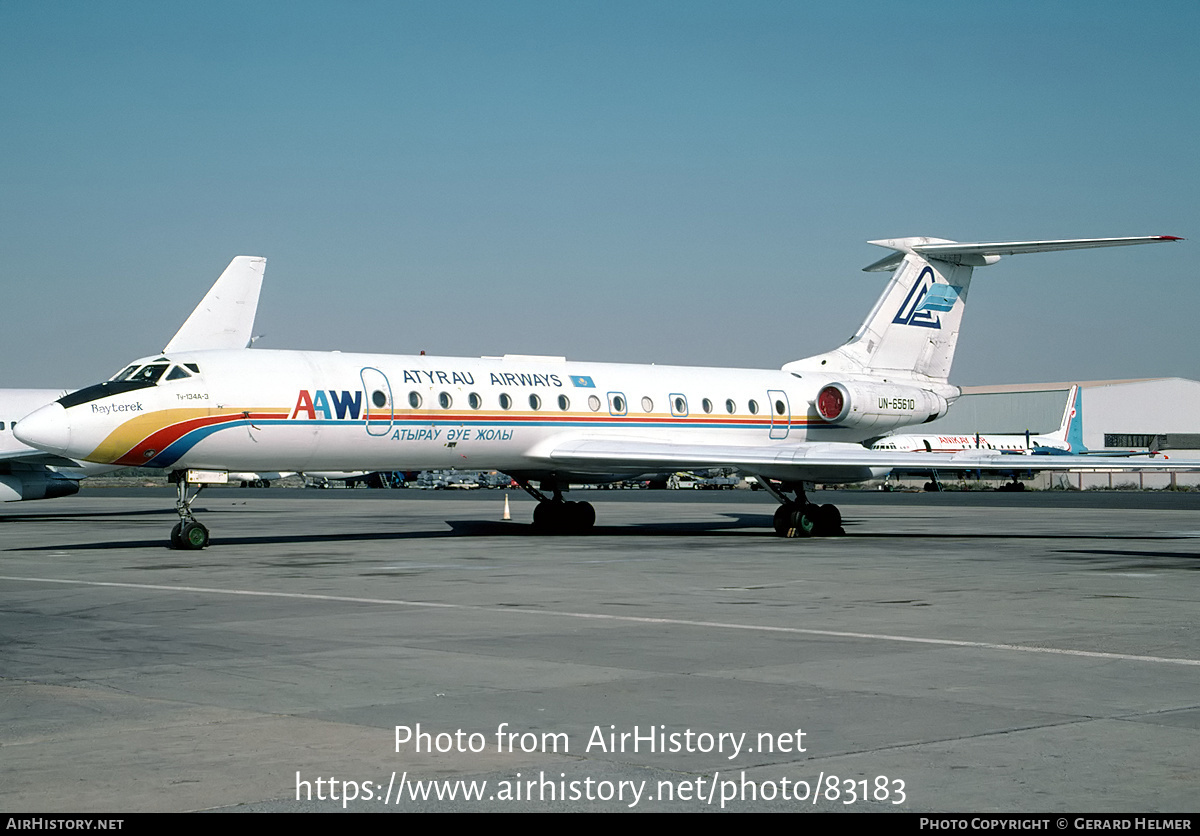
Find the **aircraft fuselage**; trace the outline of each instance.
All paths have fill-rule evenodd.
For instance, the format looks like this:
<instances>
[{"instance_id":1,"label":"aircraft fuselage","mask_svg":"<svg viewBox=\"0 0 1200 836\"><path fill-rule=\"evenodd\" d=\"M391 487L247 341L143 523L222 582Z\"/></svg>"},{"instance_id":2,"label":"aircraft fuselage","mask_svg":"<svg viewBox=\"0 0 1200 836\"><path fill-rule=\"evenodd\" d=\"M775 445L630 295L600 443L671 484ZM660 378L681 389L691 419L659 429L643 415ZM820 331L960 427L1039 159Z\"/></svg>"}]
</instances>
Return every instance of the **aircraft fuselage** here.
<instances>
[{"instance_id":1,"label":"aircraft fuselage","mask_svg":"<svg viewBox=\"0 0 1200 836\"><path fill-rule=\"evenodd\" d=\"M538 447L550 439L607 437L711 445L794 445L806 441L858 442L879 432L878 419L870 427L842 426L821 418L813 402L832 377L763 370L570 362L557 358L471 358L248 350L177 352L165 358L147 358L134 364L195 368L197 372L173 380L161 371L155 384L89 398L88 390L64 399L66 432L54 446L86 460L125 466L235 470L321 470L479 468L526 472L544 467ZM926 419L912 381L893 385L872 377L877 410L884 410L884 420L899 425ZM957 391L945 386L949 400Z\"/></svg>"}]
</instances>

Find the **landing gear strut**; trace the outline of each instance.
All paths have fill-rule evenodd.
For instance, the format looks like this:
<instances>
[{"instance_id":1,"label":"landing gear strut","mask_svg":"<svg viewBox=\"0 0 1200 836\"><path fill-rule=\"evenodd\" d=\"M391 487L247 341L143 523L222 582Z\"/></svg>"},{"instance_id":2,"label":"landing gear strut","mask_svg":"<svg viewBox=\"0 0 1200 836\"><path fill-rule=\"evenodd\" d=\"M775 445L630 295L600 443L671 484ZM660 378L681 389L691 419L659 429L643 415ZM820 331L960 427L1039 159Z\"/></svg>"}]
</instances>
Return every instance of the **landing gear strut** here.
<instances>
[{"instance_id":1,"label":"landing gear strut","mask_svg":"<svg viewBox=\"0 0 1200 836\"><path fill-rule=\"evenodd\" d=\"M194 493L188 496L188 485L185 472L176 471L172 473L170 478L176 483L177 491L176 509L181 520L172 528L170 536L171 547L175 549L196 550L205 548L209 543L209 533L207 528L196 520L191 511L191 505L206 485L200 484Z\"/></svg>"},{"instance_id":2,"label":"landing gear strut","mask_svg":"<svg viewBox=\"0 0 1200 836\"><path fill-rule=\"evenodd\" d=\"M757 482L781 503L773 518L773 527L778 535L784 537L835 536L845 534L839 509L832 504L818 505L808 501L802 483L773 485L764 477L756 477ZM785 494L789 491L794 492L796 498L790 498Z\"/></svg>"},{"instance_id":3,"label":"landing gear strut","mask_svg":"<svg viewBox=\"0 0 1200 836\"><path fill-rule=\"evenodd\" d=\"M574 534L583 533L591 529L595 523L596 515L593 506L587 502L564 501L557 482L543 482L541 487L546 488L548 483L552 491L552 499L532 486L528 480L517 480L518 485L538 502L533 515L533 523L535 528L546 533L561 534Z\"/></svg>"}]
</instances>

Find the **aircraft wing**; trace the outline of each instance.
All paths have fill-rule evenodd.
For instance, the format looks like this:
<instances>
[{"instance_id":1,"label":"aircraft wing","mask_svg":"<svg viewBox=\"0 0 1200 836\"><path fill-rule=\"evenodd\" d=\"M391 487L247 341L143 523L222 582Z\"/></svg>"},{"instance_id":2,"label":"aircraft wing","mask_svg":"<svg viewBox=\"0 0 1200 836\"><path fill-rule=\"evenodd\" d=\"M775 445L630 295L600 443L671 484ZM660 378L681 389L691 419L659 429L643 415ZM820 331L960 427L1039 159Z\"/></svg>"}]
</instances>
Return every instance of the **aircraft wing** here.
<instances>
[{"instance_id":1,"label":"aircraft wing","mask_svg":"<svg viewBox=\"0 0 1200 836\"><path fill-rule=\"evenodd\" d=\"M848 481L872 478L892 469L931 470L974 470L1004 472L1020 471L1114 470L1129 471L1200 470L1200 460L1131 460L1127 458L1095 456L1085 459L1055 456L1026 457L1018 461L997 451L969 450L951 454L923 452L875 451L850 443L803 443L791 445L742 446L668 443L633 439L578 438L556 442L547 450L534 454L552 467L579 473L600 473L734 467L745 472L790 481Z\"/></svg>"},{"instance_id":2,"label":"aircraft wing","mask_svg":"<svg viewBox=\"0 0 1200 836\"><path fill-rule=\"evenodd\" d=\"M35 466L58 467L81 468L80 462L51 453L44 452L30 448L20 450L0 451L0 466L15 464Z\"/></svg>"}]
</instances>

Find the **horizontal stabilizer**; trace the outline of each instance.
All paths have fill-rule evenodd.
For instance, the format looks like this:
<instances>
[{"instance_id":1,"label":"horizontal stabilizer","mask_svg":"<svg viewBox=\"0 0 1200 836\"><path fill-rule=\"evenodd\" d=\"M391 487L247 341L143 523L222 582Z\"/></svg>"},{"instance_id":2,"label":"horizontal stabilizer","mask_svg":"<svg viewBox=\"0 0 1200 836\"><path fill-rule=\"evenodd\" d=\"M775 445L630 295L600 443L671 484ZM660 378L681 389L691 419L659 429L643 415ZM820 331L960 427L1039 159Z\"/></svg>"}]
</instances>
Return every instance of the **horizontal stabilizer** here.
<instances>
[{"instance_id":1,"label":"horizontal stabilizer","mask_svg":"<svg viewBox=\"0 0 1200 836\"><path fill-rule=\"evenodd\" d=\"M978 266L993 263L1001 256L1018 254L1132 245L1184 240L1175 236L1143 236L1136 237L1049 240L1039 241L976 243L962 243L933 238L921 237L873 240L868 243L898 251L865 268L863 272L880 272L892 270L899 264L905 254L913 253L951 263Z\"/></svg>"}]
</instances>

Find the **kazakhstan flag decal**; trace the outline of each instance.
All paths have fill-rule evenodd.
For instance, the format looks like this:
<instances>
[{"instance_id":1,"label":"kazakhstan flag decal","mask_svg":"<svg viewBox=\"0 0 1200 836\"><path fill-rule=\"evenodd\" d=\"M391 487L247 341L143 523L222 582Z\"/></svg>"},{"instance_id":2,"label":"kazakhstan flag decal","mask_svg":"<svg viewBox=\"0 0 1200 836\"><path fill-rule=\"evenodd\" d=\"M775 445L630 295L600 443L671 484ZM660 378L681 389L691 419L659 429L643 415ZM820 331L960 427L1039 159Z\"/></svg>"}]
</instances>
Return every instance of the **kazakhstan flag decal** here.
<instances>
[{"instance_id":1,"label":"kazakhstan flag decal","mask_svg":"<svg viewBox=\"0 0 1200 836\"><path fill-rule=\"evenodd\" d=\"M578 388L595 388L595 384L590 376L574 375L570 377L570 378L574 386Z\"/></svg>"}]
</instances>

